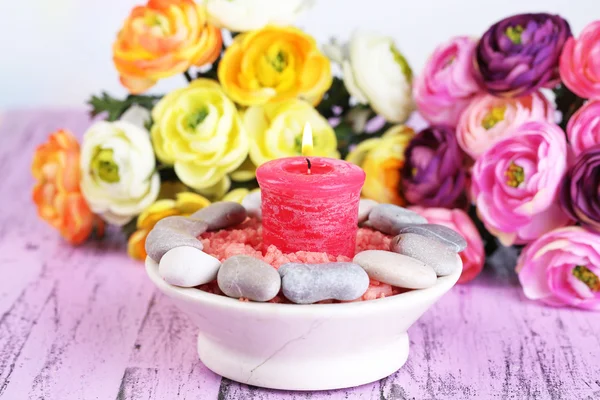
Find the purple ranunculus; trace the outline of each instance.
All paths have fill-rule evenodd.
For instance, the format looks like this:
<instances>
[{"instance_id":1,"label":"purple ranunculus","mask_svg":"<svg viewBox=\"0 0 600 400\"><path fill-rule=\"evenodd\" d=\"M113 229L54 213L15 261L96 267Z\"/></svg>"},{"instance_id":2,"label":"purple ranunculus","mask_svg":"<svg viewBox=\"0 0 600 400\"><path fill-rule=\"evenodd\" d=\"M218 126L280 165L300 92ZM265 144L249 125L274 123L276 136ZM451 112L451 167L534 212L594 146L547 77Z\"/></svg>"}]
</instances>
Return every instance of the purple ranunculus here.
<instances>
[{"instance_id":1,"label":"purple ranunculus","mask_svg":"<svg viewBox=\"0 0 600 400\"><path fill-rule=\"evenodd\" d=\"M561 204L563 208L570 217L580 222L582 226L600 232L600 144L585 150L579 154L573 166L567 173L564 179L560 197Z\"/></svg>"},{"instance_id":2,"label":"purple ranunculus","mask_svg":"<svg viewBox=\"0 0 600 400\"><path fill-rule=\"evenodd\" d=\"M480 39L476 49L475 57L476 65L485 88L493 95L508 97L517 97L530 93L539 88L551 85L558 82L559 76L558 68L560 55L564 44L571 35L569 23L560 16L543 13L536 14L519 14L504 19L491 26Z\"/></svg>"},{"instance_id":3,"label":"purple ranunculus","mask_svg":"<svg viewBox=\"0 0 600 400\"><path fill-rule=\"evenodd\" d=\"M467 177L467 170L464 166L465 156L457 142L454 129L448 126L431 126L418 133L411 141L405 152L405 162L402 172L402 185L405 198L409 203L427 207L464 208L468 202L466 193Z\"/></svg>"}]
</instances>

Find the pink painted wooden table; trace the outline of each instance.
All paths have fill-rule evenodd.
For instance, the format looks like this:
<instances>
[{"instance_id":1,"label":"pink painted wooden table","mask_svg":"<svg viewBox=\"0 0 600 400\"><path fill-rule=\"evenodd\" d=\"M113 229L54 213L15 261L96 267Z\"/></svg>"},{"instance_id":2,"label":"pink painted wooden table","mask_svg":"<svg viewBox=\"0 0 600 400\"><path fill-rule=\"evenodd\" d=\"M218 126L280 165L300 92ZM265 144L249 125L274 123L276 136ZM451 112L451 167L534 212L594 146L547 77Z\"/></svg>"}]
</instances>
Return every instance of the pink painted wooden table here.
<instances>
[{"instance_id":1,"label":"pink painted wooden table","mask_svg":"<svg viewBox=\"0 0 600 400\"><path fill-rule=\"evenodd\" d=\"M0 398L9 400L32 399L276 399L569 399L600 399L600 314L575 310L548 308L525 300L510 268L510 257L496 259L495 265L470 284L456 287L428 312L410 329L411 351L407 364L389 378L354 389L312 393L271 391L234 383L211 372L198 360L195 349L196 329L167 299L156 291L145 274L142 264L127 259L124 240L118 232L110 232L105 240L75 248L65 245L54 232L36 217L30 198L31 179L29 169L33 149L53 130L64 126L81 135L90 122L83 111L19 111L0 113L0 190L2 206L0 211Z\"/></svg>"}]
</instances>

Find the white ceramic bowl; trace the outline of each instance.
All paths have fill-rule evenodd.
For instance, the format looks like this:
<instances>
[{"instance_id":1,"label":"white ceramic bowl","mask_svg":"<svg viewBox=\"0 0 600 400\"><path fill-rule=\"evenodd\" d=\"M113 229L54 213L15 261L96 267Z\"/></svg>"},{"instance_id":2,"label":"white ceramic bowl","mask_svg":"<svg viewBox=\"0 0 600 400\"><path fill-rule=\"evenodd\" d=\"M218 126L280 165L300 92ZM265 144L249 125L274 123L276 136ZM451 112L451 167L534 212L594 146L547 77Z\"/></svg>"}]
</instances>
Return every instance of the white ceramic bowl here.
<instances>
[{"instance_id":1,"label":"white ceramic bowl","mask_svg":"<svg viewBox=\"0 0 600 400\"><path fill-rule=\"evenodd\" d=\"M197 348L201 361L214 372L235 381L261 387L290 390L321 390L351 387L379 380L398 370L407 360L409 348L408 329L424 312L456 283L463 267L450 276L438 278L436 285L428 289L416 290L382 299L354 303L303 305L245 302L191 288L175 287L165 282L158 273L158 264L149 257L145 260L147 273L158 289L171 298L199 327L198 344Z\"/></svg>"}]
</instances>

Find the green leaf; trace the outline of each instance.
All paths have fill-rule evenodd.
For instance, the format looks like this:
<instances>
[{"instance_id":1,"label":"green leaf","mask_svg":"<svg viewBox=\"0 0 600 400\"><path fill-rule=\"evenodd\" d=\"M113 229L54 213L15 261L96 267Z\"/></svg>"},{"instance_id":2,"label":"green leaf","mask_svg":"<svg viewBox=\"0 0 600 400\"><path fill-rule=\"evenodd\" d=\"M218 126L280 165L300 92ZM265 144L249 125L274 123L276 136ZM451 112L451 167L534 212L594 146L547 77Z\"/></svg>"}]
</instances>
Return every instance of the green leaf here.
<instances>
[{"instance_id":1,"label":"green leaf","mask_svg":"<svg viewBox=\"0 0 600 400\"><path fill-rule=\"evenodd\" d=\"M155 104L162 96L141 95L129 95L124 99L118 99L111 96L107 92L102 92L99 96L94 94L88 102L88 103L92 108L90 112L91 116L93 117L102 113L107 113L106 121L117 121L132 105L136 104L149 110L151 110Z\"/></svg>"}]
</instances>

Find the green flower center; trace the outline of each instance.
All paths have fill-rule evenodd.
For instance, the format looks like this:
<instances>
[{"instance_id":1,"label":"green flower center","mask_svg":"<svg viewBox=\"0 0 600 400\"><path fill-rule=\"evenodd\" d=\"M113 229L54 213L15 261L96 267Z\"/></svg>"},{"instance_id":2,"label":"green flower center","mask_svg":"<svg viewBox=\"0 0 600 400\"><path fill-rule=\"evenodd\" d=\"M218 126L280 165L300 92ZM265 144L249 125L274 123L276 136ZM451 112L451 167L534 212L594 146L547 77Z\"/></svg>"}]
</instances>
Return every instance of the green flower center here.
<instances>
[{"instance_id":1,"label":"green flower center","mask_svg":"<svg viewBox=\"0 0 600 400\"><path fill-rule=\"evenodd\" d=\"M190 129L195 130L197 126L201 124L208 115L209 113L207 106L202 108L190 114L187 119L187 124Z\"/></svg>"},{"instance_id":2,"label":"green flower center","mask_svg":"<svg viewBox=\"0 0 600 400\"><path fill-rule=\"evenodd\" d=\"M409 82L412 82L412 75L413 77L412 71L408 63L405 58L393 44L391 44L390 47L390 51L391 51L395 61L400 67L403 74Z\"/></svg>"},{"instance_id":3,"label":"green flower center","mask_svg":"<svg viewBox=\"0 0 600 400\"><path fill-rule=\"evenodd\" d=\"M269 58L269 62L274 69L279 73L283 71L287 67L288 63L287 57L286 54L281 51L278 51L275 56L276 57Z\"/></svg>"},{"instance_id":4,"label":"green flower center","mask_svg":"<svg viewBox=\"0 0 600 400\"><path fill-rule=\"evenodd\" d=\"M487 130L493 128L496 124L504 119L506 108L506 106L502 106L498 107L493 107L488 114L487 113L480 124Z\"/></svg>"},{"instance_id":5,"label":"green flower center","mask_svg":"<svg viewBox=\"0 0 600 400\"><path fill-rule=\"evenodd\" d=\"M149 13L144 17L144 21L146 25L153 28L158 27L160 31L163 35L167 35L169 32L169 23L167 19L162 15L155 13Z\"/></svg>"},{"instance_id":6,"label":"green flower center","mask_svg":"<svg viewBox=\"0 0 600 400\"><path fill-rule=\"evenodd\" d=\"M572 273L576 278L585 284L594 292L600 292L600 278L591 271L591 270L584 266L577 266L573 269Z\"/></svg>"},{"instance_id":7,"label":"green flower center","mask_svg":"<svg viewBox=\"0 0 600 400\"><path fill-rule=\"evenodd\" d=\"M521 37L524 30L524 28L520 25L513 26L511 26L506 29L505 33L508 38L515 44L522 44L522 39Z\"/></svg>"},{"instance_id":8,"label":"green flower center","mask_svg":"<svg viewBox=\"0 0 600 400\"><path fill-rule=\"evenodd\" d=\"M511 187L516 188L525 181L525 176L523 168L512 161L505 173L507 177L507 185Z\"/></svg>"},{"instance_id":9,"label":"green flower center","mask_svg":"<svg viewBox=\"0 0 600 400\"><path fill-rule=\"evenodd\" d=\"M99 147L96 148L94 156L92 157L91 164L92 173L96 175L101 180L108 183L114 183L119 182L120 178L119 173L119 165L114 161L112 149L104 149Z\"/></svg>"}]
</instances>

